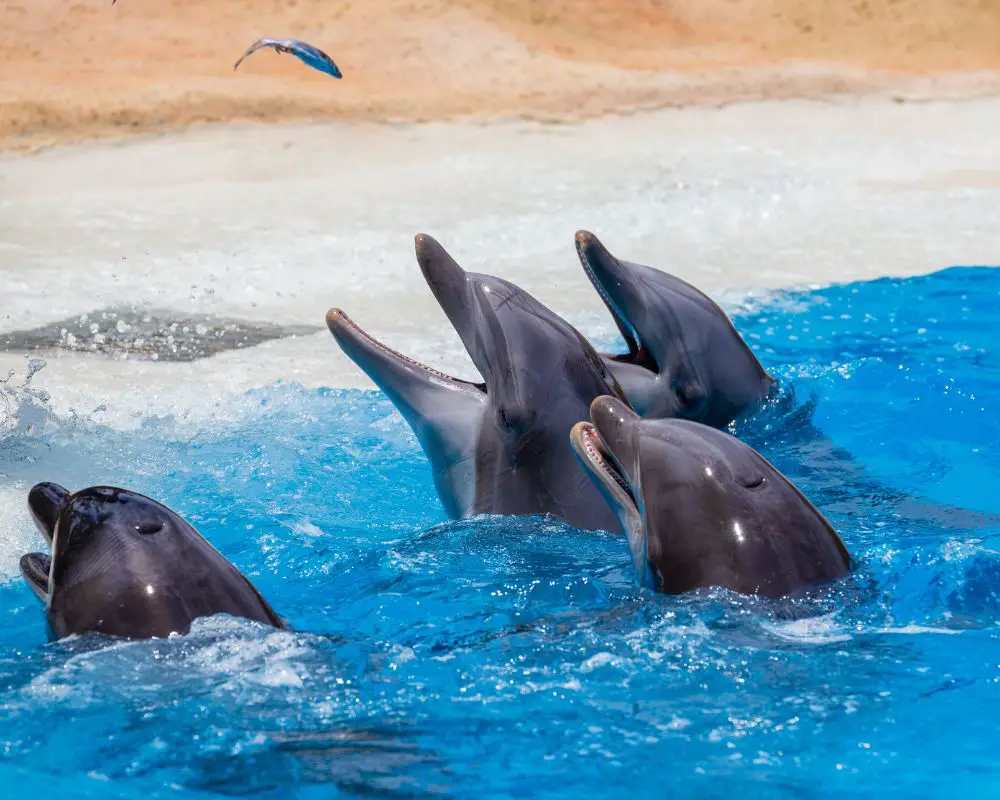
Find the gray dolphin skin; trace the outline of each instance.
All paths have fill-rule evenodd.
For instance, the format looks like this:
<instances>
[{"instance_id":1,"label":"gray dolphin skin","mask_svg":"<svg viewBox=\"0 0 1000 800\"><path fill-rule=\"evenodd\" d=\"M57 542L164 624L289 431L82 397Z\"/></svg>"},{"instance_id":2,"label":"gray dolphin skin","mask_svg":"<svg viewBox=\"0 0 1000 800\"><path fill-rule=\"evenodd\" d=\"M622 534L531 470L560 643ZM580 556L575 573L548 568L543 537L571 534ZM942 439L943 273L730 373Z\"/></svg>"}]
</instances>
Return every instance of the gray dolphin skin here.
<instances>
[{"instance_id":1,"label":"gray dolphin skin","mask_svg":"<svg viewBox=\"0 0 1000 800\"><path fill-rule=\"evenodd\" d=\"M601 397L592 402L589 421L576 424L570 436L575 451L618 515L626 532L640 582L648 588L675 595L702 587L719 587L743 594L775 598L792 595L803 589L846 576L852 569L851 557L836 531L806 497L758 452L726 432L692 421L643 419L614 397Z\"/></svg>"},{"instance_id":2,"label":"gray dolphin skin","mask_svg":"<svg viewBox=\"0 0 1000 800\"><path fill-rule=\"evenodd\" d=\"M484 383L465 382L419 363L381 344L335 307L327 313L327 325L342 350L383 390L412 428L432 466L435 485L445 509L453 519L485 513L520 515L552 514L576 527L621 532L616 518L579 463L567 438L572 425L586 417L592 399L609 394L627 401L611 372L587 340L573 327L515 284L495 277L463 270L439 243L425 233L415 236L416 258L429 287L461 339Z\"/></svg>"},{"instance_id":3,"label":"gray dolphin skin","mask_svg":"<svg viewBox=\"0 0 1000 800\"><path fill-rule=\"evenodd\" d=\"M576 250L587 275L611 313L628 347L628 353L616 355L602 354L638 413L644 417L688 419L718 428L726 427L746 410L755 409L768 397L776 380L766 372L722 309L699 289L661 270L617 259L592 232L577 231Z\"/></svg>"},{"instance_id":4,"label":"gray dolphin skin","mask_svg":"<svg viewBox=\"0 0 1000 800\"><path fill-rule=\"evenodd\" d=\"M51 548L51 557L42 553L24 554L19 565L24 579L45 606L50 633L57 637L95 632L134 640L187 633L195 618L221 613L244 617L279 628L286 626L253 585L183 518L155 500L119 487L96 486L72 493L55 483L41 483L29 490L28 505L37 526Z\"/></svg>"}]
</instances>

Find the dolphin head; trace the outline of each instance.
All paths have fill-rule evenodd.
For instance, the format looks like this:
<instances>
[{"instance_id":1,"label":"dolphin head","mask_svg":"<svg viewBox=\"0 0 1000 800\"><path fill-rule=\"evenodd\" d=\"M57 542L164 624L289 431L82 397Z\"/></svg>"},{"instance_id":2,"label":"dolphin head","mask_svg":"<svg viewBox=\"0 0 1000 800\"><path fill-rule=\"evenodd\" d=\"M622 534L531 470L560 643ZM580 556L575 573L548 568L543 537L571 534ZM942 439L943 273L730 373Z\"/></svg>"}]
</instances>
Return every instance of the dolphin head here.
<instances>
[{"instance_id":1,"label":"dolphin head","mask_svg":"<svg viewBox=\"0 0 1000 800\"><path fill-rule=\"evenodd\" d=\"M626 531L638 576L642 585L675 594L701 586L720 586L746 593L778 597L808 584L842 576L850 567L850 557L838 535L815 507L759 453L727 433L696 422L673 419L642 419L614 397L601 397L592 402L589 422L579 422L570 435L575 451L616 512Z\"/></svg>"},{"instance_id":2,"label":"dolphin head","mask_svg":"<svg viewBox=\"0 0 1000 800\"><path fill-rule=\"evenodd\" d=\"M151 498L123 489L99 485L73 493L53 483L40 483L31 489L27 503L38 528L51 547L51 556L30 552L21 558L21 572L28 585L45 605L51 630L59 637L75 633L97 632L130 638L145 638L187 632L194 618L224 611L280 627L284 625L250 583L180 516Z\"/></svg>"},{"instance_id":3,"label":"dolphin head","mask_svg":"<svg viewBox=\"0 0 1000 800\"><path fill-rule=\"evenodd\" d=\"M605 394L625 397L609 367L576 329L518 286L494 276L465 271L435 239L423 233L415 237L416 256L423 275L483 379L481 383L463 382L404 356L379 343L348 320L341 310L333 309L327 315L328 326L341 347L391 399L414 430L433 467L437 489L450 515L456 518L488 508L497 513L540 513L544 508L578 525L585 516L583 507L576 513L572 499L577 493L593 494L565 438L572 425L584 414L593 398ZM505 499L493 501L483 495L500 485ZM598 505L598 514L614 526L614 518Z\"/></svg>"},{"instance_id":4,"label":"dolphin head","mask_svg":"<svg viewBox=\"0 0 1000 800\"><path fill-rule=\"evenodd\" d=\"M423 233L416 238L417 259L428 285L460 337L475 366L484 379L483 386L492 415L490 422L501 433L519 437L534 427L541 429L567 398L587 398L586 404L603 388L623 397L623 393L612 372L586 339L572 326L517 285L497 277L463 270L439 243Z\"/></svg>"},{"instance_id":5,"label":"dolphin head","mask_svg":"<svg viewBox=\"0 0 1000 800\"><path fill-rule=\"evenodd\" d=\"M612 315L628 347L628 353L605 356L635 408L643 417L687 419L722 428L767 397L774 382L736 331L730 319L711 299L685 281L662 271L618 259L591 232L579 231L576 235L576 247L582 266Z\"/></svg>"}]
</instances>

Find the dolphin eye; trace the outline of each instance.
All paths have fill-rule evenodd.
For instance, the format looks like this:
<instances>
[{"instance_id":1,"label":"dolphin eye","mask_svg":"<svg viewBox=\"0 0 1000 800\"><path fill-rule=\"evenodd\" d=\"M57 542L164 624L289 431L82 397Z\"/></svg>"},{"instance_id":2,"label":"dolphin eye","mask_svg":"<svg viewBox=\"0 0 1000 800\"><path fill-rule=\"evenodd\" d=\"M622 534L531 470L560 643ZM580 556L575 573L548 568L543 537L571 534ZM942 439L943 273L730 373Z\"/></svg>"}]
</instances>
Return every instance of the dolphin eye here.
<instances>
[{"instance_id":1,"label":"dolphin eye","mask_svg":"<svg viewBox=\"0 0 1000 800\"><path fill-rule=\"evenodd\" d=\"M164 523L158 520L151 520L134 523L133 525L134 529L140 534L147 535L151 535L156 533L163 529Z\"/></svg>"},{"instance_id":2,"label":"dolphin eye","mask_svg":"<svg viewBox=\"0 0 1000 800\"><path fill-rule=\"evenodd\" d=\"M676 380L672 382L672 388L675 393L676 397L681 410L685 416L692 417L697 416L706 404L707 398L704 392L697 385L688 383L688 385Z\"/></svg>"}]
</instances>

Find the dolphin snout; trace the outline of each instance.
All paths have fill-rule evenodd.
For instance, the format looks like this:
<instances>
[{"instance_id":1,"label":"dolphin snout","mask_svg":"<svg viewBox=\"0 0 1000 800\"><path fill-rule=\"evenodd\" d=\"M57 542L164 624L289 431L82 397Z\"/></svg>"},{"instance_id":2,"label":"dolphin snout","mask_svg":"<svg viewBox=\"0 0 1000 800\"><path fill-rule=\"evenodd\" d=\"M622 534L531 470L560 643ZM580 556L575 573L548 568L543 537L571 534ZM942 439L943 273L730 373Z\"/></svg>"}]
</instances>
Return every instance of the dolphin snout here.
<instances>
[{"instance_id":1,"label":"dolphin snout","mask_svg":"<svg viewBox=\"0 0 1000 800\"><path fill-rule=\"evenodd\" d=\"M424 259L433 257L435 253L443 252L444 248L439 244L435 238L425 233L417 233L414 238L415 251L419 262Z\"/></svg>"},{"instance_id":2,"label":"dolphin snout","mask_svg":"<svg viewBox=\"0 0 1000 800\"><path fill-rule=\"evenodd\" d=\"M37 528L51 547L55 526L58 518L70 493L63 487L57 484L49 482L44 482L35 485L29 492L28 497L29 510Z\"/></svg>"},{"instance_id":3,"label":"dolphin snout","mask_svg":"<svg viewBox=\"0 0 1000 800\"><path fill-rule=\"evenodd\" d=\"M345 322L350 322L347 316L340 308L330 308L327 312L325 318L326 323L331 332L334 333L345 326Z\"/></svg>"},{"instance_id":4,"label":"dolphin snout","mask_svg":"<svg viewBox=\"0 0 1000 800\"><path fill-rule=\"evenodd\" d=\"M436 239L426 233L419 233L414 237L415 252L416 258L427 283L436 296L441 291L449 291L454 292L465 284L466 276L465 271Z\"/></svg>"},{"instance_id":5,"label":"dolphin snout","mask_svg":"<svg viewBox=\"0 0 1000 800\"><path fill-rule=\"evenodd\" d=\"M617 260L599 239L596 235L588 231L580 230L575 235L575 243L578 254L587 269L595 272L594 277L598 279L603 279L608 271L617 267Z\"/></svg>"},{"instance_id":6,"label":"dolphin snout","mask_svg":"<svg viewBox=\"0 0 1000 800\"><path fill-rule=\"evenodd\" d=\"M594 399L590 406L590 413L591 419L601 437L605 439L605 432L608 438L618 438L621 432L639 420L639 416L620 400L608 395L603 395Z\"/></svg>"},{"instance_id":7,"label":"dolphin snout","mask_svg":"<svg viewBox=\"0 0 1000 800\"><path fill-rule=\"evenodd\" d=\"M594 247L600 247L601 243L593 233L585 230L578 230L575 235L575 239L577 247L585 250Z\"/></svg>"},{"instance_id":8,"label":"dolphin snout","mask_svg":"<svg viewBox=\"0 0 1000 800\"><path fill-rule=\"evenodd\" d=\"M590 414L594 427L604 446L618 463L628 477L632 478L635 461L635 438L636 426L640 419L627 405L616 398L605 395L593 400L590 407Z\"/></svg>"}]
</instances>

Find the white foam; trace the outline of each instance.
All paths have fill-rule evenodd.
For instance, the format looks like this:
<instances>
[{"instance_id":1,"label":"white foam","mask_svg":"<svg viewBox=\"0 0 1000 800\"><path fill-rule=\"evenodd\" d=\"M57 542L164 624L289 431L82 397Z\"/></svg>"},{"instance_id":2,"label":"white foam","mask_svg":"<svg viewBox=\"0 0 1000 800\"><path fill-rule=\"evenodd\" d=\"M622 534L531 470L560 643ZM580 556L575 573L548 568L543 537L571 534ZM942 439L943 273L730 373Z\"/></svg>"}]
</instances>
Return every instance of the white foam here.
<instances>
[{"instance_id":1,"label":"white foam","mask_svg":"<svg viewBox=\"0 0 1000 800\"><path fill-rule=\"evenodd\" d=\"M833 614L819 616L777 623L764 622L761 626L783 639L789 641L819 645L848 641L852 639L843 626L837 622Z\"/></svg>"},{"instance_id":2,"label":"white foam","mask_svg":"<svg viewBox=\"0 0 1000 800\"><path fill-rule=\"evenodd\" d=\"M877 632L886 634L901 635L936 634L945 635L959 635L964 631L957 629L940 628L911 624L906 626L880 628Z\"/></svg>"}]
</instances>

